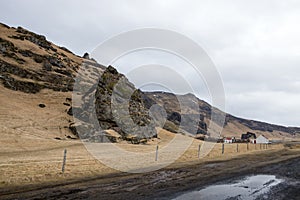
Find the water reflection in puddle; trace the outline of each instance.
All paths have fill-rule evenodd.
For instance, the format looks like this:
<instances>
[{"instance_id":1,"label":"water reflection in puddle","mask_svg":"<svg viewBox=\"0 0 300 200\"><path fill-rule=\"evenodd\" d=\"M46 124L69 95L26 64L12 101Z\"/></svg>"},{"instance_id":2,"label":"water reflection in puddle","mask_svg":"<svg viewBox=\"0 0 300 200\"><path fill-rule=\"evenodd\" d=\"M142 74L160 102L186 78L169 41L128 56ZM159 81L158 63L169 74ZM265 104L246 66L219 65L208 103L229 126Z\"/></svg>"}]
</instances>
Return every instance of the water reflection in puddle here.
<instances>
[{"instance_id":1,"label":"water reflection in puddle","mask_svg":"<svg viewBox=\"0 0 300 200\"><path fill-rule=\"evenodd\" d=\"M203 200L224 200L228 199L245 200L254 200L259 196L268 192L270 188L282 182L282 180L278 179L272 175L257 175L255 176L251 176L234 183L230 184L213 185L205 188L199 191L195 191L184 194L174 199L177 200L194 200L198 199Z\"/></svg>"}]
</instances>

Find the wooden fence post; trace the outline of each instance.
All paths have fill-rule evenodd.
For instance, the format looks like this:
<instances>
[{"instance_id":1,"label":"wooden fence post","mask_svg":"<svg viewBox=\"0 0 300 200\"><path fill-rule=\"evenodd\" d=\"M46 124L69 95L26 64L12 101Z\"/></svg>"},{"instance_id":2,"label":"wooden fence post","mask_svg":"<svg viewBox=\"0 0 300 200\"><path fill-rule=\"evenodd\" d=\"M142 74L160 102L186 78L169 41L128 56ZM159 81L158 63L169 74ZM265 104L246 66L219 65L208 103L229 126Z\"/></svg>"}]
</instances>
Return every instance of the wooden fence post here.
<instances>
[{"instance_id":1,"label":"wooden fence post","mask_svg":"<svg viewBox=\"0 0 300 200\"><path fill-rule=\"evenodd\" d=\"M198 158L200 158L200 153L201 145L199 143L198 150Z\"/></svg>"},{"instance_id":2,"label":"wooden fence post","mask_svg":"<svg viewBox=\"0 0 300 200\"><path fill-rule=\"evenodd\" d=\"M159 160L158 159L158 144L156 147L156 152L155 161Z\"/></svg>"},{"instance_id":3,"label":"wooden fence post","mask_svg":"<svg viewBox=\"0 0 300 200\"><path fill-rule=\"evenodd\" d=\"M239 152L239 147L237 142L237 144L236 151Z\"/></svg>"},{"instance_id":4,"label":"wooden fence post","mask_svg":"<svg viewBox=\"0 0 300 200\"><path fill-rule=\"evenodd\" d=\"M66 160L67 150L68 149L64 149L64 153L62 167L62 173L64 173L65 169Z\"/></svg>"},{"instance_id":5,"label":"wooden fence post","mask_svg":"<svg viewBox=\"0 0 300 200\"><path fill-rule=\"evenodd\" d=\"M247 142L247 152L249 149L249 142Z\"/></svg>"},{"instance_id":6,"label":"wooden fence post","mask_svg":"<svg viewBox=\"0 0 300 200\"><path fill-rule=\"evenodd\" d=\"M222 143L222 154L224 154L224 143Z\"/></svg>"}]
</instances>

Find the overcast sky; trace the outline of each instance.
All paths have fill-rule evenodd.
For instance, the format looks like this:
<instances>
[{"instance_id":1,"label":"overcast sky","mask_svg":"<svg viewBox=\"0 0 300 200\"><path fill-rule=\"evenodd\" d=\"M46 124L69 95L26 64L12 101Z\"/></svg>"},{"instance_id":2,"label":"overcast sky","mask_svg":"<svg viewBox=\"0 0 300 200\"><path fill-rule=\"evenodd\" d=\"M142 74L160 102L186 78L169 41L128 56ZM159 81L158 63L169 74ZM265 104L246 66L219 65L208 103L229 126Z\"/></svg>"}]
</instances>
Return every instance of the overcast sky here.
<instances>
[{"instance_id":1,"label":"overcast sky","mask_svg":"<svg viewBox=\"0 0 300 200\"><path fill-rule=\"evenodd\" d=\"M300 0L252 0L237 1L228 0L220 1L156 0L146 1L104 0L94 1L28 0L24 1L14 0L0 0L0 21L11 26L22 26L28 29L46 36L51 41L57 44L68 48L77 54L81 55L85 52L91 52L100 43L118 33L138 28L153 27L172 30L185 35L195 41L204 48L217 67L223 80L226 96L226 111L237 116L290 126L300 126ZM203 99L209 101L208 97L204 95ZM116 66L123 70L125 66Z\"/></svg>"}]
</instances>

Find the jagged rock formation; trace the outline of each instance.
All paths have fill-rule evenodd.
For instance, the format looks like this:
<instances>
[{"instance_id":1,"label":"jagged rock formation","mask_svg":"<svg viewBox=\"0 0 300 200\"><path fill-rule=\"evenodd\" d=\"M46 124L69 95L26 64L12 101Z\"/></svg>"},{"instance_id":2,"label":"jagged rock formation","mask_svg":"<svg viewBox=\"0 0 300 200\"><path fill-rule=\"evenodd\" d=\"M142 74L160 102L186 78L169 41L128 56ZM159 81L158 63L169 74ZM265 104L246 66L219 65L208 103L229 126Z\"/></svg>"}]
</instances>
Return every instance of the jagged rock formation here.
<instances>
[{"instance_id":1,"label":"jagged rock formation","mask_svg":"<svg viewBox=\"0 0 300 200\"><path fill-rule=\"evenodd\" d=\"M143 93L139 90L135 88L133 84L129 82L125 76L119 73L116 69L111 66L105 67L100 65L96 67L89 64L87 61L83 67L79 72L77 79L80 79L79 83L74 88L80 96L77 102L78 107L73 107L67 112L71 114L78 120L76 125L71 128L82 139L95 142L107 142L108 140L112 141L112 138L107 135L107 130L111 129L117 132L125 140L131 140L133 137L137 139L146 139L156 137L157 133L155 128L155 124L151 123L151 118L148 111L143 102ZM87 71L93 72L87 75Z\"/></svg>"},{"instance_id":2,"label":"jagged rock formation","mask_svg":"<svg viewBox=\"0 0 300 200\"><path fill-rule=\"evenodd\" d=\"M95 96L96 100L95 103L96 113L100 124L102 128L109 129L114 129L121 133L121 134L125 136L134 134L139 138L150 138L157 135L154 124L151 123L151 118L149 115L149 110L145 106L143 100L143 94L140 90L136 89L132 83L130 83L124 75L118 73L116 69L111 66L109 66L104 72L100 78Z\"/></svg>"}]
</instances>

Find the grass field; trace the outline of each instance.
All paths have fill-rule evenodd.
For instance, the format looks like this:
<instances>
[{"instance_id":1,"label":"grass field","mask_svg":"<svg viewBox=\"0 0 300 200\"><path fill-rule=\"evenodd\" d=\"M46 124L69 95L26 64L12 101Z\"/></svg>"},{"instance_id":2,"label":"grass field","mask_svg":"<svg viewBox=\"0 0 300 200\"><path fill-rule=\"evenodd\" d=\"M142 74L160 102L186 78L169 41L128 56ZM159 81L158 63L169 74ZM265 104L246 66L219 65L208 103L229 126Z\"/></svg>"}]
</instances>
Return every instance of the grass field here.
<instances>
[{"instance_id":1,"label":"grass field","mask_svg":"<svg viewBox=\"0 0 300 200\"><path fill-rule=\"evenodd\" d=\"M46 183L65 181L114 173L118 173L119 171L106 166L92 156L80 141L73 141L37 140L36 143L45 148L38 149L34 146L32 150L28 149L21 151L16 151L12 147L11 151L0 152L0 186L2 191L9 186L21 186L33 184ZM258 157L261 151L272 151L285 148L282 144L269 145L267 150L264 148L260 149L260 145L249 144L248 150L246 144L239 144L239 150L237 153L237 144L224 144L224 154L222 154L222 144L218 143L214 145L212 150L206 155L201 154L202 148L200 151L200 158L198 158L198 151L199 145L203 145L203 141L193 139L189 137L179 135L181 141L187 141L192 143L189 147L176 161L173 165L193 163L194 162L203 162L217 160L227 160L245 154L257 154ZM174 138L173 134L163 130L159 134L160 142L153 141L145 145L135 145L123 143L116 145L125 152L135 152L139 158L133 162L135 167L145 167L149 164L163 163L169 160L178 154L182 150L178 144L178 148L163 149L168 146L168 142ZM64 174L61 172L64 149L67 149L67 160ZM118 155L112 155L106 152L109 157L114 157L121 165L125 163L127 158L118 157ZM158 161L155 161L155 155L156 145L159 145L158 156Z\"/></svg>"}]
</instances>

